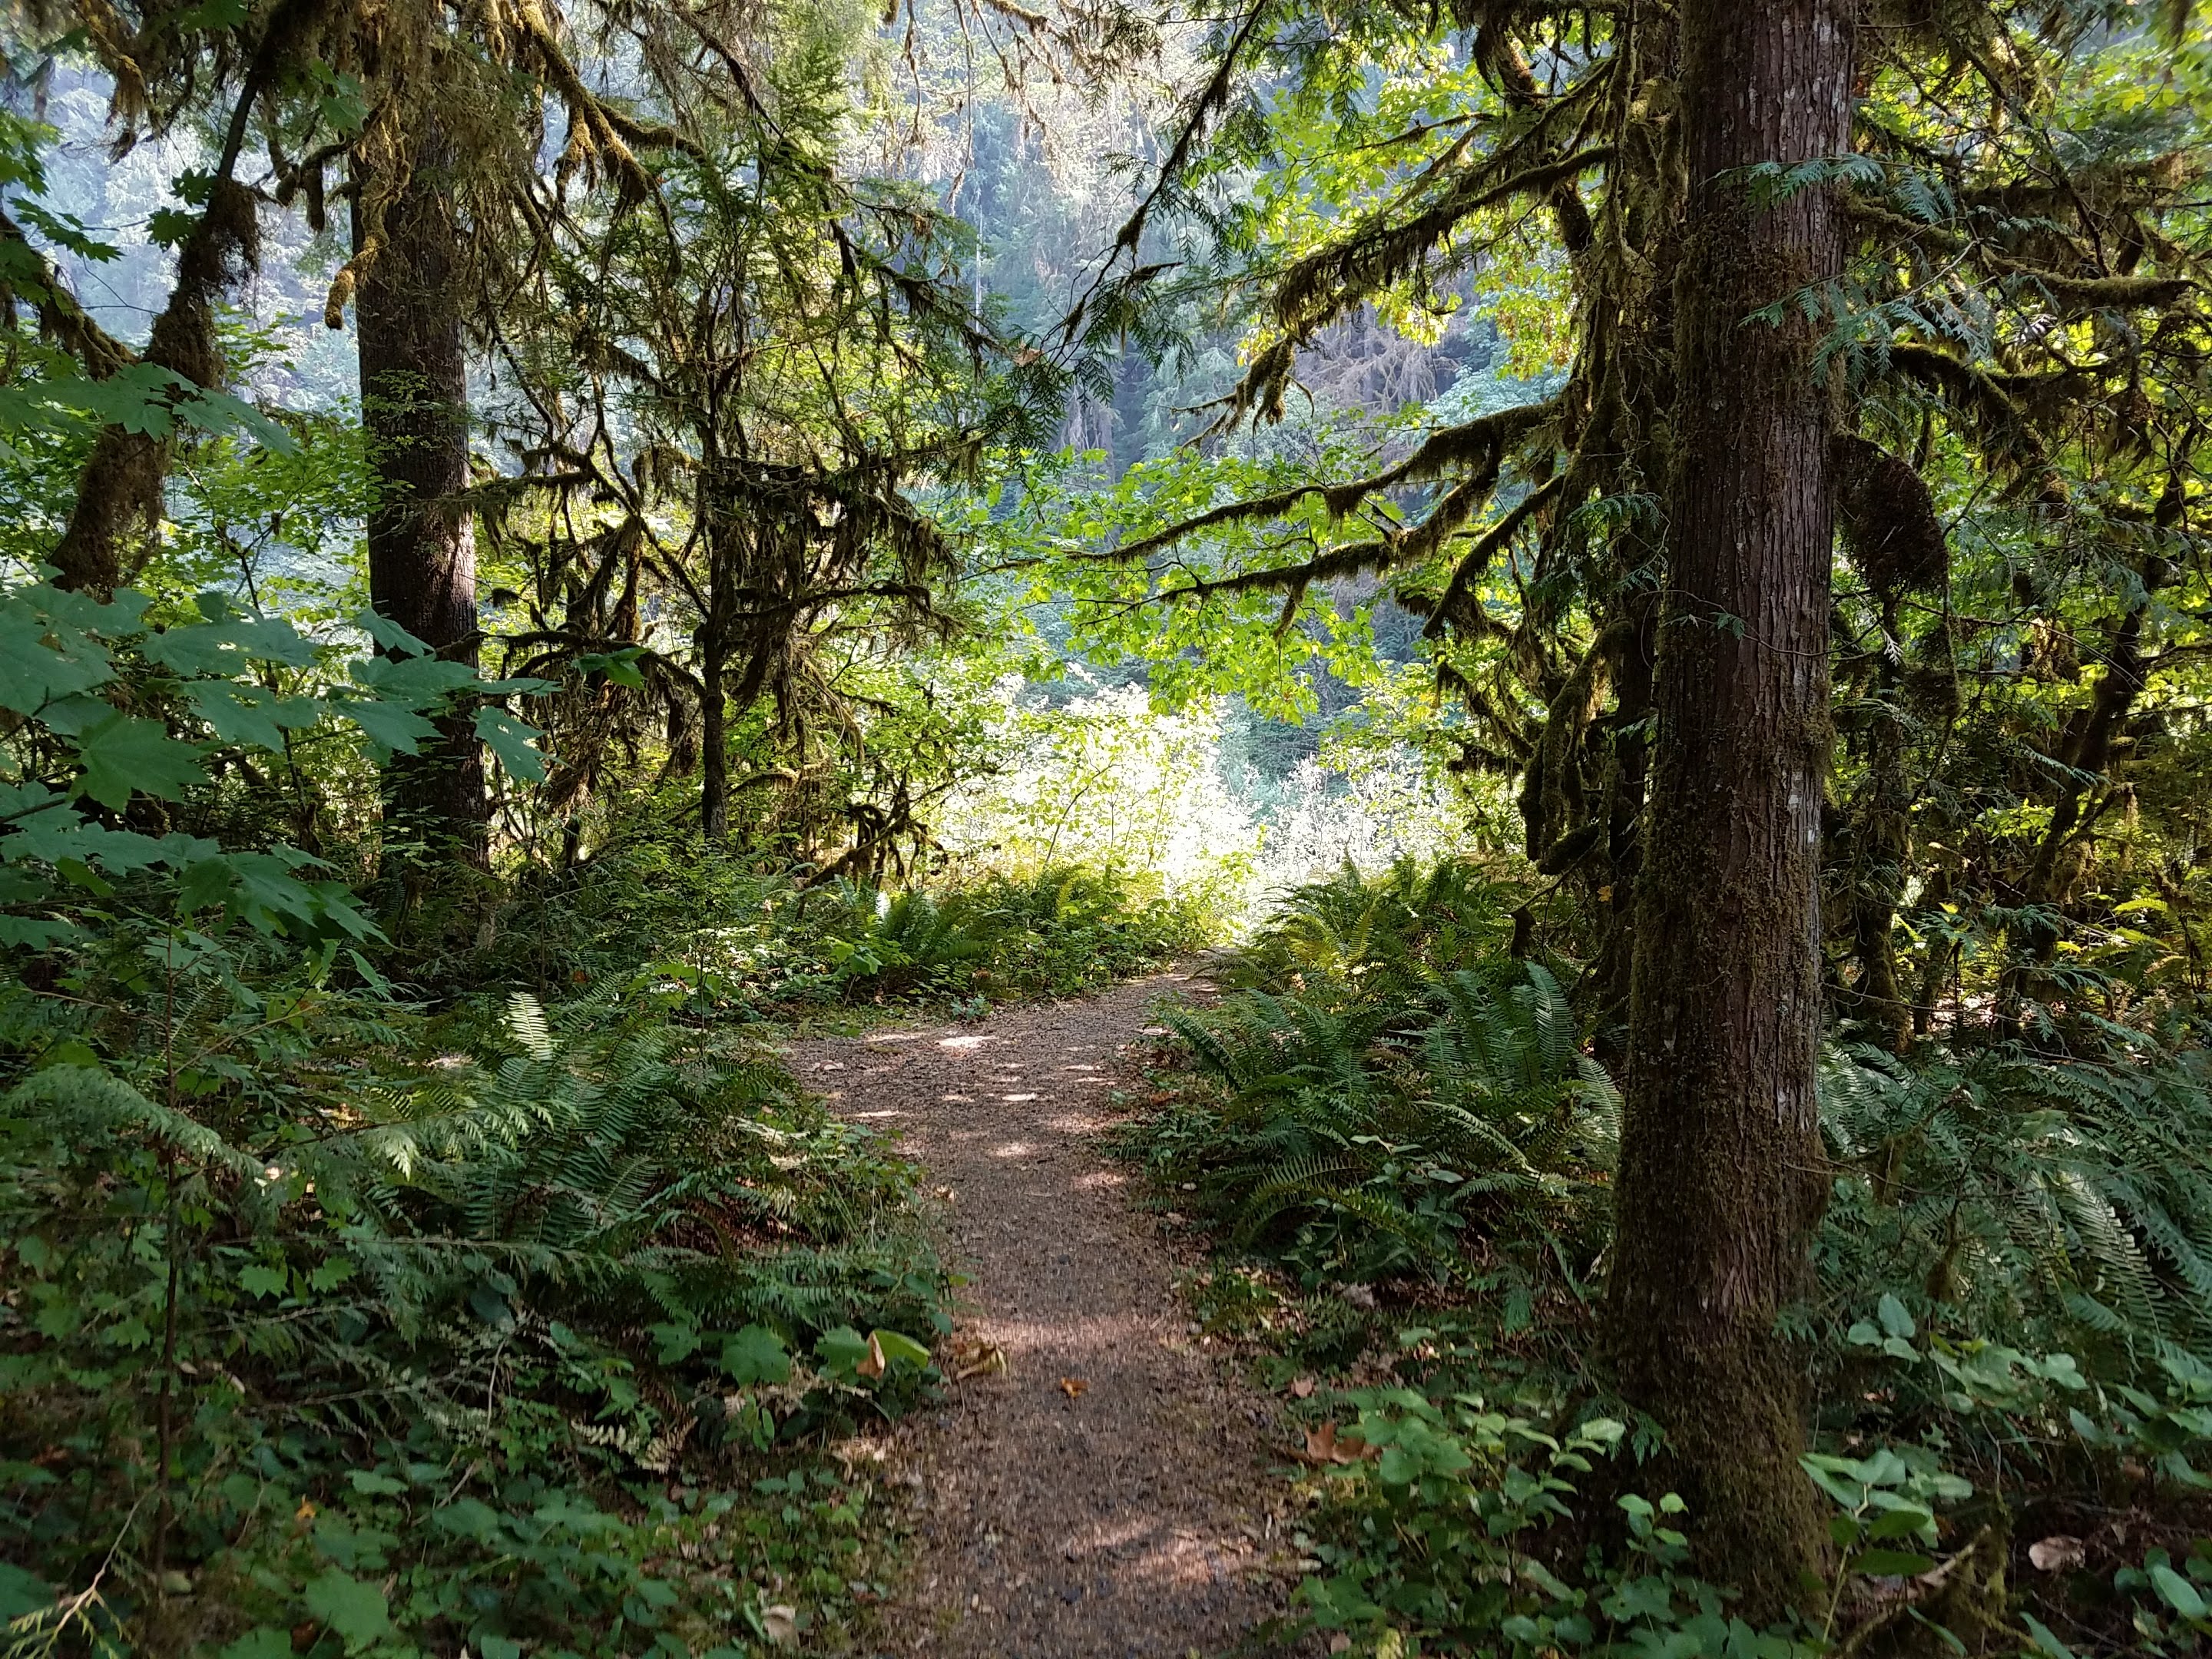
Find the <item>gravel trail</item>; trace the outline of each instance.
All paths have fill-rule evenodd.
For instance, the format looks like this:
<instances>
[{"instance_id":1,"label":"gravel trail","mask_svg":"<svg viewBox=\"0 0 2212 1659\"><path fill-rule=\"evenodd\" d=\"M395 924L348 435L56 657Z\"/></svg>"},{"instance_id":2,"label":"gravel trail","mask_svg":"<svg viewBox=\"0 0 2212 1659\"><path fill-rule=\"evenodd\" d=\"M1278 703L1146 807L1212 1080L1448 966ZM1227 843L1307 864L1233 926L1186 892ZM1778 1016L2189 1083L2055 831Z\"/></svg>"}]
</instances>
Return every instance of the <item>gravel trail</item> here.
<instances>
[{"instance_id":1,"label":"gravel trail","mask_svg":"<svg viewBox=\"0 0 2212 1659\"><path fill-rule=\"evenodd\" d=\"M894 1453L917 1492L918 1557L906 1607L891 1611L885 1631L907 1653L1013 1659L1180 1659L1228 1650L1254 1620L1281 1608L1281 1589L1265 1565L1275 1551L1266 1437L1273 1416L1267 1400L1237 1381L1188 1328L1171 1284L1176 1262L1154 1220L1132 1207L1128 1175L1109 1160L1101 1139L1119 1119L1113 1091L1135 1085L1150 1009L1169 998L1204 999L1212 988L1200 975L1172 972L1073 1001L998 1012L980 1026L937 1026L794 1043L789 1058L799 1079L847 1117L895 1133L928 1171L953 1266L966 1275L956 1334L940 1353L949 1372L973 1370L901 1431Z\"/></svg>"}]
</instances>

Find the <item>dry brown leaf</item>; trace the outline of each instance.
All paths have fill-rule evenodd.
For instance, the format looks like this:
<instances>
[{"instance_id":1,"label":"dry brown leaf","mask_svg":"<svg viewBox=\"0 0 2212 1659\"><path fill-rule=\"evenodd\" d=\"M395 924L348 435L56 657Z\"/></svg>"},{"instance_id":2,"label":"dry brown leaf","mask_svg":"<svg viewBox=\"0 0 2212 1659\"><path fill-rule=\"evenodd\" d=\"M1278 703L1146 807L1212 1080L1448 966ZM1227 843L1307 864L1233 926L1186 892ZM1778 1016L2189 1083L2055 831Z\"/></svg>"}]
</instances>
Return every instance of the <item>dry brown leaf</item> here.
<instances>
[{"instance_id":1,"label":"dry brown leaf","mask_svg":"<svg viewBox=\"0 0 2212 1659\"><path fill-rule=\"evenodd\" d=\"M795 1607L780 1604L762 1608L761 1617L763 1627L769 1641L775 1646L794 1646L798 1642Z\"/></svg>"},{"instance_id":2,"label":"dry brown leaf","mask_svg":"<svg viewBox=\"0 0 2212 1659\"><path fill-rule=\"evenodd\" d=\"M855 1367L856 1374L862 1377L872 1379L881 1377L886 1370L886 1361L878 1337L872 1334L868 1341L868 1355Z\"/></svg>"},{"instance_id":3,"label":"dry brown leaf","mask_svg":"<svg viewBox=\"0 0 2212 1659\"><path fill-rule=\"evenodd\" d=\"M1070 1400L1078 1399L1088 1390L1089 1383L1082 1379L1064 1376L1059 1380L1059 1386Z\"/></svg>"},{"instance_id":4,"label":"dry brown leaf","mask_svg":"<svg viewBox=\"0 0 2212 1659\"><path fill-rule=\"evenodd\" d=\"M2031 1544L2027 1552L2031 1565L2040 1571L2057 1572L2080 1568L2086 1561L2086 1551L2082 1540L2063 1534L2047 1537Z\"/></svg>"},{"instance_id":5,"label":"dry brown leaf","mask_svg":"<svg viewBox=\"0 0 2212 1659\"><path fill-rule=\"evenodd\" d=\"M1304 1461L1319 1466L1356 1463L1370 1455L1370 1449L1356 1435L1340 1434L1336 1424L1331 1420L1306 1431Z\"/></svg>"},{"instance_id":6,"label":"dry brown leaf","mask_svg":"<svg viewBox=\"0 0 2212 1659\"><path fill-rule=\"evenodd\" d=\"M1008 1368L1002 1349L970 1333L955 1334L950 1345L951 1364L949 1369L954 1381L958 1382L994 1370L1004 1373Z\"/></svg>"},{"instance_id":7,"label":"dry brown leaf","mask_svg":"<svg viewBox=\"0 0 2212 1659\"><path fill-rule=\"evenodd\" d=\"M1303 1376L1295 1379L1289 1386L1289 1392L1293 1397L1303 1400L1312 1396L1317 1387L1316 1379L1310 1376Z\"/></svg>"}]
</instances>

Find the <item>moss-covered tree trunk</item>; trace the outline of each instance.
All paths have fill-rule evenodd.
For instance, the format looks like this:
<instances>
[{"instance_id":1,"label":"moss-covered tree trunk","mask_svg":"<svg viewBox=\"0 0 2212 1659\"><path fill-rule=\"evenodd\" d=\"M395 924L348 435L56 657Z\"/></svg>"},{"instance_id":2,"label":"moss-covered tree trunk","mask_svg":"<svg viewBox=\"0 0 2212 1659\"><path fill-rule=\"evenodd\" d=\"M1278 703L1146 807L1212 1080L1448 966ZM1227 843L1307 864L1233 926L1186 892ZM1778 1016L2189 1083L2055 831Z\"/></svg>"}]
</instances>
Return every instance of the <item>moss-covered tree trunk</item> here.
<instances>
[{"instance_id":1,"label":"moss-covered tree trunk","mask_svg":"<svg viewBox=\"0 0 2212 1659\"><path fill-rule=\"evenodd\" d=\"M448 659L477 665L479 641L473 514L465 498L470 481L469 419L459 258L446 182L447 148L432 136L422 143L410 178L386 210L380 244L362 265L356 292L357 346L366 432L378 491L367 528L370 598L373 608ZM403 839L418 835L481 858L490 812L481 744L474 734L473 712L463 707L440 720L440 737L414 756L397 757L388 774L387 810Z\"/></svg>"},{"instance_id":2,"label":"moss-covered tree trunk","mask_svg":"<svg viewBox=\"0 0 2212 1659\"><path fill-rule=\"evenodd\" d=\"M1839 1011L1856 1024L1856 1035L1901 1054L1910 1043L1910 1012L1898 969L1894 927L1911 860L1910 716L1905 701L1899 595L1890 593L1883 599L1880 626L1882 647L1858 698L1868 728L1863 739L1863 772L1856 801L1832 839L1841 856L1840 879L1851 933L1850 956L1858 969L1853 983L1838 988Z\"/></svg>"},{"instance_id":3,"label":"moss-covered tree trunk","mask_svg":"<svg viewBox=\"0 0 2212 1659\"><path fill-rule=\"evenodd\" d=\"M100 429L84 465L68 523L51 555L58 586L104 599L137 574L137 559L126 562L125 542L136 531L158 532L174 439L138 428L112 424ZM151 331L142 362L171 371L198 386L220 390L224 373L216 330L216 309L229 289L258 258L257 205L252 193L224 175L213 185L209 204L179 252L176 284ZM100 379L120 364L94 355ZM112 343L93 330L96 354Z\"/></svg>"},{"instance_id":4,"label":"moss-covered tree trunk","mask_svg":"<svg viewBox=\"0 0 2212 1659\"><path fill-rule=\"evenodd\" d=\"M729 825L727 648L724 629L709 623L701 631L701 749L702 759L701 822L703 838L716 846L727 841Z\"/></svg>"},{"instance_id":5,"label":"moss-covered tree trunk","mask_svg":"<svg viewBox=\"0 0 2212 1659\"><path fill-rule=\"evenodd\" d=\"M1618 1190L1619 1233L1609 1289L1611 1340L1626 1395L1667 1428L1672 1481L1691 1504L1705 1571L1743 1586L1754 1617L1787 1606L1822 1553L1821 1521L1796 1458L1803 1445L1802 1370L1777 1330L1777 1316L1800 1291L1825 1185L1814 1086L1820 999L1818 887L1822 793L1828 753L1827 634L1833 516L1827 465L1829 402L1813 370L1814 331L1791 306L1778 327L1750 315L1838 270L1841 240L1828 191L1817 185L1763 202L1745 168L1839 155L1849 143L1853 9L1842 0L1786 0L1755 6L1697 0L1683 8L1680 97L1691 199L1675 288L1676 458L1668 495L1668 590L1659 632L1650 802L1635 920L1627 1115Z\"/></svg>"}]
</instances>

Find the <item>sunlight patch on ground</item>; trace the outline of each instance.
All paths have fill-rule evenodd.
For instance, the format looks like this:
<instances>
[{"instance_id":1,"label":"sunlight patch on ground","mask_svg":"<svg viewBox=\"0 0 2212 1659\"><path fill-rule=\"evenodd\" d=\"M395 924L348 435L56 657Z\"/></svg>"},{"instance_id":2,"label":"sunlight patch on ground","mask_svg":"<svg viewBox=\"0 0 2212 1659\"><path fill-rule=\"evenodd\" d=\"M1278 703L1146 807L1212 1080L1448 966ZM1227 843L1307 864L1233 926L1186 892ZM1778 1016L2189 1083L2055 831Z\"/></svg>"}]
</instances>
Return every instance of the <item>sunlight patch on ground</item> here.
<instances>
[{"instance_id":1,"label":"sunlight patch on ground","mask_svg":"<svg viewBox=\"0 0 2212 1659\"><path fill-rule=\"evenodd\" d=\"M1121 1355L1155 1339L1145 1319L1129 1315L1071 1316L1064 1320L1007 1320L994 1317L977 1322L976 1329L1009 1355L1048 1352L1083 1355Z\"/></svg>"}]
</instances>

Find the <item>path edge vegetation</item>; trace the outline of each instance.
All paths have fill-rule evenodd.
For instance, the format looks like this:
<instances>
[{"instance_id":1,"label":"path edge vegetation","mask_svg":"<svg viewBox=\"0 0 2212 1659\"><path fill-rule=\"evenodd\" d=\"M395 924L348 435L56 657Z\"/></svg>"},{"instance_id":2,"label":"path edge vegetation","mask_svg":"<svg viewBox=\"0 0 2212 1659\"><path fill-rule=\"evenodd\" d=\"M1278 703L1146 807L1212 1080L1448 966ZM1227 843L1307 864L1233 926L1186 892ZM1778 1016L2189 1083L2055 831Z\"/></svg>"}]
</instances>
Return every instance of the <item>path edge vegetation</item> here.
<instances>
[{"instance_id":1,"label":"path edge vegetation","mask_svg":"<svg viewBox=\"0 0 2212 1659\"><path fill-rule=\"evenodd\" d=\"M1662 1434L1701 1569L1759 1623L1794 1606L1841 1542L1819 1496L1801 1338L1823 1201L1914 1133L1848 1149L1823 1129L1824 1029L1870 1045L1851 1085L1920 1099L1921 1079L2033 1072L1998 1097L2124 1097L2192 1124L2187 1056L2202 1046L2192 830L2102 890L2099 838L2189 787L2122 773L2187 743L2192 692L2144 707L2201 659L2203 230L2200 165L2153 143L2195 118L2100 103L2081 67L2165 41L2182 90L2202 54L2191 7L1467 4L1347 9L1325 29L1286 0L1235 7L1212 27L1158 167L1077 305L1041 327L985 304L971 230L921 179L847 165L874 25L775 9L364 9L301 0L180 9L154 1L27 16L19 46L97 67L119 145L204 129L156 234L175 276L142 347L109 335L50 257L116 251L51 204L51 132L3 118L11 488L1 809L15 1250L40 1318L10 1315L41 1411L10 1465L25 1492L9 1547L99 1588L109 1571L63 1498L122 1515L111 1553L132 1595L36 1601L89 1642L198 1591L178 1563L185 1474L209 1481L237 1448L186 1421L216 1399L195 1342L260 1372L240 1382L318 1457L384 1430L341 1421L356 1371L499 1363L471 1345L551 1306L549 1389L592 1372L605 1472L653 1443L629 1374L703 1385L718 1364L770 1439L821 1403L768 1400L798 1363L845 1401L919 1383L921 1293L883 1263L714 1312L646 1259L867 1243L872 1205L895 1207L889 1174L841 1143L823 1152L822 1210L793 1223L753 1148L696 1204L667 1155L684 1112L797 1136L744 1061L631 1103L597 1070L625 1042L673 1052L727 1013L884 997L1028 992L1143 963L1202 924L1140 878L1116 869L915 881L974 735L915 664L988 635L1009 571L1039 571L1103 653L1199 655L1188 629L1212 627L1229 678L1326 634L1350 584L1419 618L1444 771L1511 775L1527 871L1510 899L1515 958L1573 981L1573 1019L1624 1083L1604 1340L1622 1401ZM1485 258L1552 300L1569 344L1502 406L1255 469L1226 467L1155 501L1132 467L1102 506L1020 544L1020 495L1070 398L1109 390L1204 301L1245 346L1221 429L1282 422L1299 366L1348 317L1413 314ZM2109 1453L2155 1419L2183 1438L2154 1468L2188 1486L2187 1316L2169 1304L2212 1286L2194 1231L2203 1203L2188 1134L2049 1226L2107 1272L2072 1334L2103 1343ZM264 221L295 210L340 255L325 320L353 315L362 399L357 422L261 408L238 394L252 327L227 316L262 257ZM309 1642L373 1647L394 1614L358 1590L387 1547L332 1526L285 1543L270 1606L319 1608ZM365 577L264 604L242 537L365 526ZM1036 60L1103 76L1158 32L1111 19L1000 11ZM2137 1571L2178 1630L2202 1631L2201 1551ZM1964 1270L1948 1254L1916 1311L1883 1301L1873 1346L1913 1347ZM1374 144L1411 62L1464 100ZM94 1474L114 1395L157 1425L146 1459ZM370 1261L458 1251L454 1275L391 1269L377 1297L345 1288ZM665 902L743 900L746 922L712 945ZM294 1328L345 1332L304 1404ZM586 1202L608 1159L634 1170L619 1225ZM355 1466L365 1502L430 1486L409 1468ZM1997 687L2044 688L2014 726L1978 725ZM476 1201L533 1170L512 1214ZM586 62L635 58L621 96ZM642 917L684 947L618 942ZM1300 172L1315 122L1342 139ZM113 1249L57 1254L80 1224Z\"/></svg>"}]
</instances>

